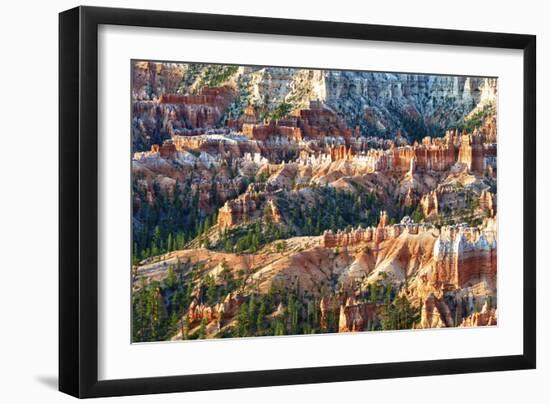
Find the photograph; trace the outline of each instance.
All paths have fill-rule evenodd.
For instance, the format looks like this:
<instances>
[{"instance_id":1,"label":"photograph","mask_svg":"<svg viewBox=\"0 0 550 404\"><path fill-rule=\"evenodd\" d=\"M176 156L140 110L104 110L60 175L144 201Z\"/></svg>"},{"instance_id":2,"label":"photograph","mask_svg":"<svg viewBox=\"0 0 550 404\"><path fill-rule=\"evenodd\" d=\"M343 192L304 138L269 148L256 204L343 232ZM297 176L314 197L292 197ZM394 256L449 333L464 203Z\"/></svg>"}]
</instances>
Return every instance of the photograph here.
<instances>
[{"instance_id":1,"label":"photograph","mask_svg":"<svg viewBox=\"0 0 550 404\"><path fill-rule=\"evenodd\" d=\"M407 72L358 71L305 67L265 66L131 59L131 218L132 266L126 269L131 286L131 339L133 343L229 338L287 336L340 333L497 326L497 186L498 78Z\"/></svg>"},{"instance_id":2,"label":"photograph","mask_svg":"<svg viewBox=\"0 0 550 404\"><path fill-rule=\"evenodd\" d=\"M70 404L77 399L105 399L112 403L332 404L352 400L414 404L512 403L549 395L550 352L543 343L550 340L550 302L540 290L550 283L544 252L550 241L550 185L545 153L550 150L549 98L550 24L542 2L465 1L451 10L435 0L379 2L315 2L238 0L200 2L93 0L86 6L72 0L6 2L2 24L4 147L2 158L3 301L0 403Z\"/></svg>"}]
</instances>

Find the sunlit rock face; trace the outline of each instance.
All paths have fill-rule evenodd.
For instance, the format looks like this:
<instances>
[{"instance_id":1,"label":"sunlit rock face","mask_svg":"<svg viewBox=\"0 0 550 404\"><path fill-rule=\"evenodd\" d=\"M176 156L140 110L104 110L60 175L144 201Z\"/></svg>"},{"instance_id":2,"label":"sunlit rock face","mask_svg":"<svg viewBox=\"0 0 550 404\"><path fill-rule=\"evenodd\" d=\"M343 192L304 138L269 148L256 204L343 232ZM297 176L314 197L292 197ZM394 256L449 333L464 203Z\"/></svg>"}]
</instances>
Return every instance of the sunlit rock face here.
<instances>
[{"instance_id":1,"label":"sunlit rock face","mask_svg":"<svg viewBox=\"0 0 550 404\"><path fill-rule=\"evenodd\" d=\"M373 323L376 319L377 305L373 303L359 303L348 297L344 305L340 305L339 324L339 332L351 332L362 331L369 328L369 325Z\"/></svg>"},{"instance_id":2,"label":"sunlit rock face","mask_svg":"<svg viewBox=\"0 0 550 404\"><path fill-rule=\"evenodd\" d=\"M222 229L228 228L247 220L249 218L259 209L261 201L265 197L260 193L251 191L242 194L236 199L226 202L223 207L219 209L218 216L218 226Z\"/></svg>"},{"instance_id":3,"label":"sunlit rock face","mask_svg":"<svg viewBox=\"0 0 550 404\"><path fill-rule=\"evenodd\" d=\"M291 109L306 109L312 101L321 101L343 118L351 129L358 128L363 135L394 137L398 131L411 139L427 135L438 135L447 128L456 125L466 118L485 108L494 108L496 104L497 83L496 79L388 73L315 70L294 68L254 67L237 67L228 70L222 81L215 83L233 89L237 98L230 103L226 118L238 119L248 105L257 105L262 111L273 111L283 104L288 104ZM207 65L200 65L141 62L134 70L134 99L144 102L140 108L151 108L135 126L145 125L149 135L155 126L151 115L176 117L183 115L188 125L180 125L181 120L176 120L175 129L190 129L213 125L221 118L219 101L199 99L203 90L208 98L214 90L208 90L210 82L205 79L211 68ZM166 93L185 94L197 93L183 112L173 105L178 103L164 103L163 111L157 111L154 103L168 99ZM262 130L257 129L259 137Z\"/></svg>"},{"instance_id":4,"label":"sunlit rock face","mask_svg":"<svg viewBox=\"0 0 550 404\"><path fill-rule=\"evenodd\" d=\"M326 82L327 94L326 103L345 116L353 127L359 125L364 128L368 128L370 133L384 135L393 135L398 128L404 129L407 133L422 127L428 135L454 125L474 110L488 106L494 106L496 102L496 79L384 73L364 72L332 71L327 73Z\"/></svg>"},{"instance_id":5,"label":"sunlit rock face","mask_svg":"<svg viewBox=\"0 0 550 404\"><path fill-rule=\"evenodd\" d=\"M434 257L436 264L435 280L444 284L450 284L451 286L463 288L473 283L486 282L493 287L495 286L497 264L496 259L496 225L492 224L482 229L456 226L442 228L439 236L434 245Z\"/></svg>"},{"instance_id":6,"label":"sunlit rock face","mask_svg":"<svg viewBox=\"0 0 550 404\"><path fill-rule=\"evenodd\" d=\"M459 326L462 327L469 327L486 326L497 325L497 309L489 306L486 302L482 308L480 312L476 312L463 319L463 320Z\"/></svg>"},{"instance_id":7,"label":"sunlit rock face","mask_svg":"<svg viewBox=\"0 0 550 404\"><path fill-rule=\"evenodd\" d=\"M228 86L223 87L204 87L199 95L162 94L157 102L166 108L171 108L168 113L164 113L171 118L180 118L185 124L185 129L210 128L219 122L225 110L229 106L235 95L234 90Z\"/></svg>"},{"instance_id":8,"label":"sunlit rock face","mask_svg":"<svg viewBox=\"0 0 550 404\"><path fill-rule=\"evenodd\" d=\"M494 326L498 323L497 276L497 158L496 79L486 78L179 63L138 62L134 66L132 92L132 259L134 339L140 341L239 337L430 328Z\"/></svg>"}]
</instances>

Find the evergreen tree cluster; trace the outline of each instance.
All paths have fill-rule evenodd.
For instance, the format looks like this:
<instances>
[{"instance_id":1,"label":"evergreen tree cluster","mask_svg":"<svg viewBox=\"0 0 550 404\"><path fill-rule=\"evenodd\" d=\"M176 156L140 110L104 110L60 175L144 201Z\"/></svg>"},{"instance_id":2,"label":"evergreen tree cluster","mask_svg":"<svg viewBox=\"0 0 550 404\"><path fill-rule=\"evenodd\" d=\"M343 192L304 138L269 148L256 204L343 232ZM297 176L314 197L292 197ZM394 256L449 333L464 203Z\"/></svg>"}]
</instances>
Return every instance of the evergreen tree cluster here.
<instances>
[{"instance_id":1,"label":"evergreen tree cluster","mask_svg":"<svg viewBox=\"0 0 550 404\"><path fill-rule=\"evenodd\" d=\"M153 203L147 199L147 189L139 184L139 178L133 177L133 197L139 201L133 211L133 259L134 265L146 258L182 248L191 240L206 233L217 221L217 208L220 204L215 186L212 187L211 200L216 208L213 214L208 214L199 208L199 192L191 188L190 181L183 184L177 181L174 188L174 195L170 197L160 190L160 184L156 180L152 182Z\"/></svg>"},{"instance_id":2,"label":"evergreen tree cluster","mask_svg":"<svg viewBox=\"0 0 550 404\"><path fill-rule=\"evenodd\" d=\"M402 124L402 128L409 140L411 144L416 141L421 142L423 138L427 136L434 137L439 137L443 136L445 132L443 127L438 124L434 123L429 123L425 122L424 118L405 116L401 117Z\"/></svg>"},{"instance_id":3,"label":"evergreen tree cluster","mask_svg":"<svg viewBox=\"0 0 550 404\"><path fill-rule=\"evenodd\" d=\"M152 282L148 285L142 284L139 290L133 292L132 297L132 307L133 311L132 320L133 341L137 342L161 340L166 338L168 333L167 320L167 314L164 304L160 282Z\"/></svg>"},{"instance_id":4,"label":"evergreen tree cluster","mask_svg":"<svg viewBox=\"0 0 550 404\"><path fill-rule=\"evenodd\" d=\"M331 329L321 329L320 320L319 298L308 298L298 295L297 291L291 292L280 289L273 288L266 294L250 294L247 300L240 305L236 318L236 326L223 330L218 337L242 337L280 335L290 335L309 334L325 332L333 332L337 330L337 316ZM282 312L277 312L278 307L283 307Z\"/></svg>"},{"instance_id":5,"label":"evergreen tree cluster","mask_svg":"<svg viewBox=\"0 0 550 404\"><path fill-rule=\"evenodd\" d=\"M482 126L487 117L497 114L495 108L493 105L485 105L484 107L465 119L463 121L458 127L459 130L464 130L468 133L473 133L474 129Z\"/></svg>"},{"instance_id":6,"label":"evergreen tree cluster","mask_svg":"<svg viewBox=\"0 0 550 404\"><path fill-rule=\"evenodd\" d=\"M139 287L132 294L132 301L133 341L138 342L165 340L176 332L178 323L186 312L193 298L193 294L198 278L198 273L202 268L203 264L195 264L189 268L189 264L182 263L178 260L177 264L168 268L166 277L161 281L152 281L146 284L142 279ZM201 283L201 295L205 298L206 282Z\"/></svg>"},{"instance_id":7,"label":"evergreen tree cluster","mask_svg":"<svg viewBox=\"0 0 550 404\"><path fill-rule=\"evenodd\" d=\"M301 195L297 192L287 191L277 198L280 212L285 212L285 224L274 224L267 211L252 223L248 223L237 227L220 231L217 244L213 248L227 252L243 253L244 252L253 253L257 251L263 246L271 242L297 236L317 236L329 229L336 230L360 225L364 227L376 225L382 206L372 194L366 192L358 193L337 190L333 187L326 186L314 188L318 202L315 206L309 206Z\"/></svg>"},{"instance_id":8,"label":"evergreen tree cluster","mask_svg":"<svg viewBox=\"0 0 550 404\"><path fill-rule=\"evenodd\" d=\"M364 227L372 226L377 224L382 206L375 196L368 192L357 192L341 191L329 186L322 186L313 190L318 194L316 206L309 206L304 198L295 193L292 198L287 198L288 206L282 209L288 213L290 221L290 226L297 236L315 236L320 235L326 230L330 229L334 231L351 227L356 227L360 225Z\"/></svg>"},{"instance_id":9,"label":"evergreen tree cluster","mask_svg":"<svg viewBox=\"0 0 550 404\"><path fill-rule=\"evenodd\" d=\"M166 278L161 281L153 281L147 284L143 281L133 294L133 341L138 342L165 340L180 331L184 339L195 338L206 338L206 321L201 322L191 335L188 331L185 316L194 297L199 303L213 307L224 300L227 295L240 289L242 294L246 278L242 270L235 277L224 259L221 264L222 268L217 281L211 276L198 277L203 264L195 264L189 270L189 264L184 265L179 262L174 266L169 267ZM331 308L326 314L326 324L321 324L320 298L301 291L297 282L294 288L272 286L268 293L260 294L254 291L245 295L236 315L234 325L222 328L215 337L221 338L278 335L293 335L338 332L339 307ZM398 291L389 283L385 284L378 282L370 285L360 292L356 297L359 303L371 303L379 305L379 319L367 325L368 330L386 330L409 329L419 320L420 309L414 308L406 298L398 295ZM334 291L322 292L322 295L339 300L343 298L337 287Z\"/></svg>"},{"instance_id":10,"label":"evergreen tree cluster","mask_svg":"<svg viewBox=\"0 0 550 404\"><path fill-rule=\"evenodd\" d=\"M382 330L394 330L411 329L413 325L420 320L420 309L413 307L410 303L407 298L403 296L399 296L392 301L388 300L385 302L380 311L380 324Z\"/></svg>"},{"instance_id":11,"label":"evergreen tree cluster","mask_svg":"<svg viewBox=\"0 0 550 404\"><path fill-rule=\"evenodd\" d=\"M293 236L293 233L288 231L286 226L276 225L266 218L261 217L254 222L242 225L238 227L225 229L220 231L217 244L214 248L230 253L245 253L243 252L253 253L257 252L262 246L273 241L287 238Z\"/></svg>"}]
</instances>

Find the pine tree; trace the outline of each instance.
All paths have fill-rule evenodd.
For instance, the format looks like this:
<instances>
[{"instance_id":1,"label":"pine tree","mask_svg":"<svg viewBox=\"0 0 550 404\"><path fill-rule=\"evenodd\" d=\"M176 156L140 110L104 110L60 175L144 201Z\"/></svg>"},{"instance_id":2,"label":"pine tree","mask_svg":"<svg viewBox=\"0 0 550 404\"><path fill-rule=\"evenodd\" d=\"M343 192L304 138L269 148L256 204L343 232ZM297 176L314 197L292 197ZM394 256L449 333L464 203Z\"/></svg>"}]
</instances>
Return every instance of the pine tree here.
<instances>
[{"instance_id":1,"label":"pine tree","mask_svg":"<svg viewBox=\"0 0 550 404\"><path fill-rule=\"evenodd\" d=\"M388 283L386 286L385 293L385 297L387 302L390 302L392 298L392 287L391 283Z\"/></svg>"},{"instance_id":2,"label":"pine tree","mask_svg":"<svg viewBox=\"0 0 550 404\"><path fill-rule=\"evenodd\" d=\"M217 288L213 277L209 276L206 279L206 292L207 304L211 306L212 306L216 303L217 299Z\"/></svg>"},{"instance_id":3,"label":"pine tree","mask_svg":"<svg viewBox=\"0 0 550 404\"><path fill-rule=\"evenodd\" d=\"M188 327L189 329L188 322L186 315L181 321L181 330L182 340L187 340L188 338Z\"/></svg>"},{"instance_id":4,"label":"pine tree","mask_svg":"<svg viewBox=\"0 0 550 404\"><path fill-rule=\"evenodd\" d=\"M288 299L287 316L289 328L289 333L293 335L298 334L298 303L296 297L291 293Z\"/></svg>"},{"instance_id":5,"label":"pine tree","mask_svg":"<svg viewBox=\"0 0 550 404\"><path fill-rule=\"evenodd\" d=\"M201 220L200 222L199 220L197 232L198 235L202 235L204 232L204 221Z\"/></svg>"},{"instance_id":6,"label":"pine tree","mask_svg":"<svg viewBox=\"0 0 550 404\"><path fill-rule=\"evenodd\" d=\"M248 310L248 306L246 303L242 303L239 309L237 316L237 324L238 322L237 328L238 336L240 337L244 337L248 336L249 325Z\"/></svg>"},{"instance_id":7,"label":"pine tree","mask_svg":"<svg viewBox=\"0 0 550 404\"><path fill-rule=\"evenodd\" d=\"M169 266L167 273L167 276L165 282L167 288L172 289L176 286L176 277L173 266Z\"/></svg>"},{"instance_id":8,"label":"pine tree","mask_svg":"<svg viewBox=\"0 0 550 404\"><path fill-rule=\"evenodd\" d=\"M183 249L184 244L183 233L179 232L176 235L175 243L175 247L178 251L179 250Z\"/></svg>"},{"instance_id":9,"label":"pine tree","mask_svg":"<svg viewBox=\"0 0 550 404\"><path fill-rule=\"evenodd\" d=\"M256 325L257 318L256 317L256 303L255 296L252 294L249 301L248 308L248 328L249 334L253 335L254 333L254 328Z\"/></svg>"},{"instance_id":10,"label":"pine tree","mask_svg":"<svg viewBox=\"0 0 550 404\"><path fill-rule=\"evenodd\" d=\"M226 259L224 258L223 258L221 263L221 267L222 269L220 273L220 276L224 284L224 296L232 292L235 288L235 281L232 273L229 268L229 266Z\"/></svg>"},{"instance_id":11,"label":"pine tree","mask_svg":"<svg viewBox=\"0 0 550 404\"><path fill-rule=\"evenodd\" d=\"M393 306L390 302L386 302L382 307L380 313L380 320L381 326L383 330L394 330L397 328L396 323L396 312Z\"/></svg>"},{"instance_id":12,"label":"pine tree","mask_svg":"<svg viewBox=\"0 0 550 404\"><path fill-rule=\"evenodd\" d=\"M377 293L377 285L373 283L373 284L370 285L370 291L369 296L370 294L370 299L372 303L376 303L378 298Z\"/></svg>"},{"instance_id":13,"label":"pine tree","mask_svg":"<svg viewBox=\"0 0 550 404\"><path fill-rule=\"evenodd\" d=\"M398 297L392 302L387 301L382 308L380 314L380 322L383 330L408 329L412 328L413 324L419 320L420 316L420 310L413 307L405 296Z\"/></svg>"},{"instance_id":14,"label":"pine tree","mask_svg":"<svg viewBox=\"0 0 550 404\"><path fill-rule=\"evenodd\" d=\"M191 274L186 287L184 301L184 305L185 307L189 305L190 304L194 285L193 286L196 268L197 267L194 267L191 272Z\"/></svg>"},{"instance_id":15,"label":"pine tree","mask_svg":"<svg viewBox=\"0 0 550 404\"><path fill-rule=\"evenodd\" d=\"M167 251L172 251L176 249L173 244L173 240L172 233L170 233L168 234L167 243Z\"/></svg>"},{"instance_id":16,"label":"pine tree","mask_svg":"<svg viewBox=\"0 0 550 404\"><path fill-rule=\"evenodd\" d=\"M260 305L258 311L256 322L256 329L257 335L263 335L264 330L265 326L265 319L267 312L267 308L266 297L262 296Z\"/></svg>"},{"instance_id":17,"label":"pine tree","mask_svg":"<svg viewBox=\"0 0 550 404\"><path fill-rule=\"evenodd\" d=\"M155 226L153 235L152 246L156 247L158 249L162 248L161 247L162 242L161 237L161 233L159 225Z\"/></svg>"},{"instance_id":18,"label":"pine tree","mask_svg":"<svg viewBox=\"0 0 550 404\"><path fill-rule=\"evenodd\" d=\"M279 317L275 320L274 329L274 335L276 336L285 335L285 328L284 321L280 318Z\"/></svg>"},{"instance_id":19,"label":"pine tree","mask_svg":"<svg viewBox=\"0 0 550 404\"><path fill-rule=\"evenodd\" d=\"M198 338L201 339L205 339L207 336L206 325L207 327L207 322L206 318L203 318L201 321L198 333Z\"/></svg>"},{"instance_id":20,"label":"pine tree","mask_svg":"<svg viewBox=\"0 0 550 404\"><path fill-rule=\"evenodd\" d=\"M312 324L313 328L318 329L319 325L319 317L320 306L319 302L317 298L315 298L313 302L313 311L312 316L313 314L313 319Z\"/></svg>"},{"instance_id":21,"label":"pine tree","mask_svg":"<svg viewBox=\"0 0 550 404\"><path fill-rule=\"evenodd\" d=\"M410 329L414 323L418 321L420 317L420 311L411 306L409 301L406 297L402 296L396 298L394 303L396 308L397 316L396 323L397 329Z\"/></svg>"}]
</instances>

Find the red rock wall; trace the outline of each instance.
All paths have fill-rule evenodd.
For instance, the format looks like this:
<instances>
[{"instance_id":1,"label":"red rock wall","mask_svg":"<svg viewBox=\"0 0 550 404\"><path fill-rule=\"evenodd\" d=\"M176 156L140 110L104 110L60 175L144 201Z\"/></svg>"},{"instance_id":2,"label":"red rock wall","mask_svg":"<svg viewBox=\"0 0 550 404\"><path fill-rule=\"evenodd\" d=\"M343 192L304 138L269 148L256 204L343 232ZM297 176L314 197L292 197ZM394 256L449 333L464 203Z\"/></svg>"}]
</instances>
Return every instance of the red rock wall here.
<instances>
[{"instance_id":1,"label":"red rock wall","mask_svg":"<svg viewBox=\"0 0 550 404\"><path fill-rule=\"evenodd\" d=\"M375 303L355 303L352 299L348 299L345 305L340 306L339 325L338 332L352 332L363 331L367 329L368 325L376 319L377 307Z\"/></svg>"},{"instance_id":2,"label":"red rock wall","mask_svg":"<svg viewBox=\"0 0 550 404\"><path fill-rule=\"evenodd\" d=\"M186 123L189 128L205 128L214 126L219 121L225 110L229 105L236 94L233 89L229 87L216 87L214 88L203 88L201 94L197 95L164 94L160 96L158 103L162 106L169 105L173 105L173 119L177 120L179 114L184 118Z\"/></svg>"},{"instance_id":3,"label":"red rock wall","mask_svg":"<svg viewBox=\"0 0 550 404\"><path fill-rule=\"evenodd\" d=\"M330 151L331 160L333 161L342 160L352 160L353 156L354 155L351 147L347 148L345 145L335 146L331 146Z\"/></svg>"},{"instance_id":4,"label":"red rock wall","mask_svg":"<svg viewBox=\"0 0 550 404\"><path fill-rule=\"evenodd\" d=\"M221 229L228 228L247 220L259 209L262 197L259 193L250 193L248 192L241 195L236 200L227 201L222 208L219 209L218 214L218 225Z\"/></svg>"},{"instance_id":5,"label":"red rock wall","mask_svg":"<svg viewBox=\"0 0 550 404\"><path fill-rule=\"evenodd\" d=\"M497 255L496 244L494 240L495 235L492 229L482 230L475 228L462 228L455 226L442 227L439 238L434 246L434 256L435 264L431 279L432 283L443 289L452 289L468 287L481 281L486 281L489 287L494 287L496 282L497 262Z\"/></svg>"},{"instance_id":6,"label":"red rock wall","mask_svg":"<svg viewBox=\"0 0 550 404\"><path fill-rule=\"evenodd\" d=\"M432 226L415 224L399 224L376 227L358 228L348 232L340 230L335 233L330 230L326 230L323 234L321 244L325 247L329 248L354 246L362 243L371 242L380 242L391 239L394 239L404 232L415 235L434 230Z\"/></svg>"},{"instance_id":7,"label":"red rock wall","mask_svg":"<svg viewBox=\"0 0 550 404\"><path fill-rule=\"evenodd\" d=\"M474 284L481 281L487 281L491 287L496 283L497 261L497 256L496 249L491 249L490 251L478 250L469 251L458 257L457 268L457 287L463 287Z\"/></svg>"},{"instance_id":8,"label":"red rock wall","mask_svg":"<svg viewBox=\"0 0 550 404\"><path fill-rule=\"evenodd\" d=\"M461 138L458 155L458 162L466 165L468 169L474 172L483 172L485 167L484 160L484 152L485 150L482 143L482 139L481 135L470 135L464 134Z\"/></svg>"},{"instance_id":9,"label":"red rock wall","mask_svg":"<svg viewBox=\"0 0 550 404\"><path fill-rule=\"evenodd\" d=\"M366 158L374 171L393 171L405 173L412 167L416 170L427 171L447 171L456 163L462 163L470 170L476 172L483 172L486 167L486 159L496 158L496 147L492 144L483 144L483 135L467 135L459 136L450 132L443 138L432 139L426 136L420 144L416 143L412 146L391 147L387 150L372 148L367 149ZM359 147L354 142L355 148Z\"/></svg>"},{"instance_id":10,"label":"red rock wall","mask_svg":"<svg viewBox=\"0 0 550 404\"><path fill-rule=\"evenodd\" d=\"M272 121L267 124L243 123L242 128L242 133L249 138L256 140L264 141L273 136L279 136L286 137L296 142L302 141L302 132L299 127L284 126L277 122Z\"/></svg>"}]
</instances>

